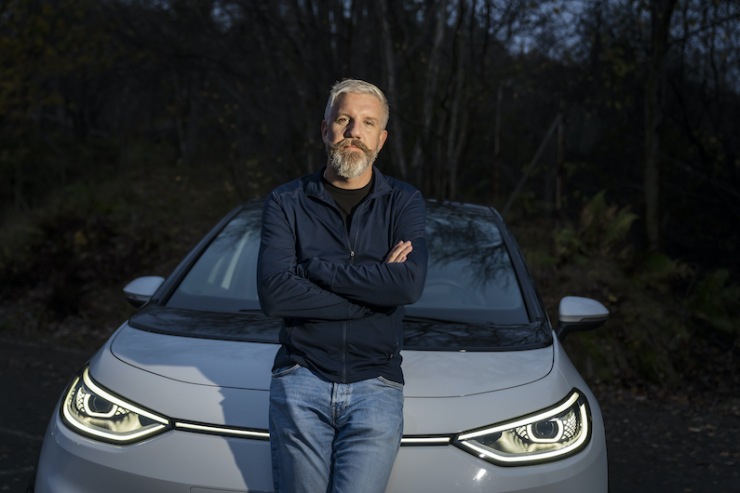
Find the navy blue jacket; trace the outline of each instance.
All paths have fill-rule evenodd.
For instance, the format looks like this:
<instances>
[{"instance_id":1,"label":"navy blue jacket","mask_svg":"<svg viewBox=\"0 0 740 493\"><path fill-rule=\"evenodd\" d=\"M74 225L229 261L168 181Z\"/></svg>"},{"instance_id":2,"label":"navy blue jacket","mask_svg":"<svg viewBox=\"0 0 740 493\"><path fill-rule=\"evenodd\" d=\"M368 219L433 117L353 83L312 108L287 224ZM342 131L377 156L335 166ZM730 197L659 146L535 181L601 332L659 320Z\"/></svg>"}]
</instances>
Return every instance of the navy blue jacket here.
<instances>
[{"instance_id":1,"label":"navy blue jacket","mask_svg":"<svg viewBox=\"0 0 740 493\"><path fill-rule=\"evenodd\" d=\"M426 275L427 253L425 234L425 206L420 192L408 184L383 175L374 167L375 180L373 190L356 208L348 233L342 215L322 183L323 168L317 172L276 188L266 200L263 211L261 245L258 264L258 291L262 310L269 316L283 316L283 324L280 336L281 348L276 357L274 368L300 364L332 382L350 383L380 376L402 383L401 361L403 305L416 302L422 294ZM385 259L395 243L412 240L413 249L404 263L385 263Z\"/></svg>"}]
</instances>

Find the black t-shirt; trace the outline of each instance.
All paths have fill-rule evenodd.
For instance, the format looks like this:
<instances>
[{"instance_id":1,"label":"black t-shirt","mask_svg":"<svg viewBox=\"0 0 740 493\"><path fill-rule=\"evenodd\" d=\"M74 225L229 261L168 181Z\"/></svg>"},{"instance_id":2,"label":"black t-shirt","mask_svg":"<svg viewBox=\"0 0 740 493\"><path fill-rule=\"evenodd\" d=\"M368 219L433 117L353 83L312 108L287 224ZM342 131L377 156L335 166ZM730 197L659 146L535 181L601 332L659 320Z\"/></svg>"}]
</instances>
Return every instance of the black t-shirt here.
<instances>
[{"instance_id":1,"label":"black t-shirt","mask_svg":"<svg viewBox=\"0 0 740 493\"><path fill-rule=\"evenodd\" d=\"M359 189L348 190L337 187L333 185L323 178L323 186L333 199L344 219L346 227L349 233L352 217L357 206L368 196L372 189L374 184L374 174L369 183L365 186Z\"/></svg>"}]
</instances>

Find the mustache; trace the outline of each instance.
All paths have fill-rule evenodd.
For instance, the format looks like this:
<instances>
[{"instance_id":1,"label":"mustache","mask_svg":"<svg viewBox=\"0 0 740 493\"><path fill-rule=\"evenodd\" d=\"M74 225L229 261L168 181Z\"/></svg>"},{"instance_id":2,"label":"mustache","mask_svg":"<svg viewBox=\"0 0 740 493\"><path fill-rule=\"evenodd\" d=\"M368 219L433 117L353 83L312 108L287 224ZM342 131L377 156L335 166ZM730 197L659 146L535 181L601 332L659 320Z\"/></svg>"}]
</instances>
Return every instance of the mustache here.
<instances>
[{"instance_id":1,"label":"mustache","mask_svg":"<svg viewBox=\"0 0 740 493\"><path fill-rule=\"evenodd\" d=\"M327 146L330 152L332 153L338 150L352 145L359 148L368 155L371 151L362 141L355 139L346 138L341 141L334 144L330 144Z\"/></svg>"}]
</instances>

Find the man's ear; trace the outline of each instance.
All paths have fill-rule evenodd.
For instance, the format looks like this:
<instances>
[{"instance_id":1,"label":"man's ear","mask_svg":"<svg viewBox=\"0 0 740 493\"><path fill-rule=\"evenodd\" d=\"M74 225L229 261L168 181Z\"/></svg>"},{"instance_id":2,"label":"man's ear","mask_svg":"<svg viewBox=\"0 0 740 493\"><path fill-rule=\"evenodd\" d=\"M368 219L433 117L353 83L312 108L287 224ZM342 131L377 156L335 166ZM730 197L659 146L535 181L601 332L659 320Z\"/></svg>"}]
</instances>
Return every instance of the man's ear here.
<instances>
[{"instance_id":1,"label":"man's ear","mask_svg":"<svg viewBox=\"0 0 740 493\"><path fill-rule=\"evenodd\" d=\"M328 125L326 121L327 120L322 120L321 125L321 129L322 141L326 143L327 134L328 130Z\"/></svg>"},{"instance_id":2,"label":"man's ear","mask_svg":"<svg viewBox=\"0 0 740 493\"><path fill-rule=\"evenodd\" d=\"M387 130L383 130L380 135L379 138L378 150L379 152L382 148L387 138L388 134Z\"/></svg>"}]
</instances>

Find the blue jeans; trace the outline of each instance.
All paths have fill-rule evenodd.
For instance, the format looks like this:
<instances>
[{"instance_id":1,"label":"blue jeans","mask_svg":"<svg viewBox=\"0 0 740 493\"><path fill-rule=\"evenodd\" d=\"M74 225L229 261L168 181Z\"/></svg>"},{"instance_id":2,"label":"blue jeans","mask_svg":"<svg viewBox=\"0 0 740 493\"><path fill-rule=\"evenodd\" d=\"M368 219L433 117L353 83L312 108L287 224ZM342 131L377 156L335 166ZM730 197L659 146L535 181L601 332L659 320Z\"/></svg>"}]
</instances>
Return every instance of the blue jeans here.
<instances>
[{"instance_id":1,"label":"blue jeans","mask_svg":"<svg viewBox=\"0 0 740 493\"><path fill-rule=\"evenodd\" d=\"M278 369L271 378L269 423L274 486L277 493L384 493L399 448L403 427L403 385L379 377L349 384L333 383L319 378L306 368L296 365L292 367Z\"/></svg>"}]
</instances>

